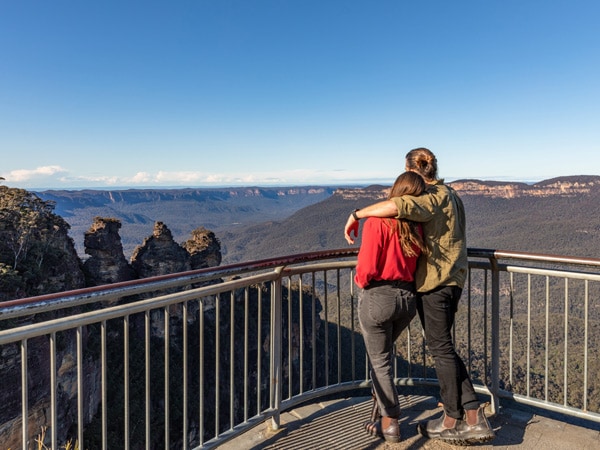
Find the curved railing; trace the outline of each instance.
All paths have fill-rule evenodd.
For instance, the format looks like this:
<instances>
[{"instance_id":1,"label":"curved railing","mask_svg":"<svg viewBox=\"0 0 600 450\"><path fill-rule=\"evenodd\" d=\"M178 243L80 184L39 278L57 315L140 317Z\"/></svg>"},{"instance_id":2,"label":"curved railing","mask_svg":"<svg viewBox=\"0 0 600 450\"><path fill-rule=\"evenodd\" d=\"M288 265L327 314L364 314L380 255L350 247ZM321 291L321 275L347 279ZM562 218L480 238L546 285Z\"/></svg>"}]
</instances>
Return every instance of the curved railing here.
<instances>
[{"instance_id":1,"label":"curved railing","mask_svg":"<svg viewBox=\"0 0 600 450\"><path fill-rule=\"evenodd\" d=\"M296 255L182 273L3 303L0 309L0 336L2 396L21 406L0 429L7 446L25 449L47 429L46 441L54 449L68 440L79 442L79 448L129 448L131 442L144 442L146 448L213 448L269 418L277 429L281 412L301 403L331 394L369 387L368 367L356 314L356 294L353 278L357 249L347 249ZM590 375L600 360L593 329L600 321L597 307L600 260L471 249L469 278L457 317L455 335L457 348L467 363L478 392L490 398L494 411L503 398L600 422L595 380ZM435 373L417 320L398 340L395 370L397 385L436 385ZM19 386L10 393L4 390L9 386Z\"/></svg>"}]
</instances>

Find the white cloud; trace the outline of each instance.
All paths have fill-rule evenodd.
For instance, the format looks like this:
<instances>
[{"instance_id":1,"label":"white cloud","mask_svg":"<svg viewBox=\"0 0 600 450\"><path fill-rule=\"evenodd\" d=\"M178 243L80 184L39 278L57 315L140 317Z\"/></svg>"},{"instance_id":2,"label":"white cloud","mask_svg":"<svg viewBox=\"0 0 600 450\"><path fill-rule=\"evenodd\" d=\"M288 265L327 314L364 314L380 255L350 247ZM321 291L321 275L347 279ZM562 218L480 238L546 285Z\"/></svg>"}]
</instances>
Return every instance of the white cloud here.
<instances>
[{"instance_id":1,"label":"white cloud","mask_svg":"<svg viewBox=\"0 0 600 450\"><path fill-rule=\"evenodd\" d=\"M186 171L177 171L171 172L159 171L154 178L155 183L180 184L186 184L202 182L206 177L206 175L200 172Z\"/></svg>"},{"instance_id":2,"label":"white cloud","mask_svg":"<svg viewBox=\"0 0 600 450\"><path fill-rule=\"evenodd\" d=\"M207 173L192 171L161 171L153 172L139 171L130 176L124 175L102 175L98 174L74 176L61 166L51 165L30 169L24 169L14 170L0 175L6 179L3 183L15 185L25 188L61 189L147 187L203 186L220 185L291 185L337 183L342 182L350 183L378 179L374 174L364 174L359 175L339 170L328 171L321 169L314 170L302 169L294 169L282 171L266 172Z\"/></svg>"},{"instance_id":3,"label":"white cloud","mask_svg":"<svg viewBox=\"0 0 600 450\"><path fill-rule=\"evenodd\" d=\"M19 169L13 170L7 173L2 175L7 181L14 182L26 182L35 179L50 177L54 175L68 172L60 166L56 165L52 165L50 166L44 166L38 167L34 169Z\"/></svg>"},{"instance_id":4,"label":"white cloud","mask_svg":"<svg viewBox=\"0 0 600 450\"><path fill-rule=\"evenodd\" d=\"M152 175L146 172L138 172L131 178L131 182L135 184L144 183L148 183L152 181Z\"/></svg>"},{"instance_id":5,"label":"white cloud","mask_svg":"<svg viewBox=\"0 0 600 450\"><path fill-rule=\"evenodd\" d=\"M120 181L119 177L113 176L79 176L75 177L69 176L64 176L66 177L61 177L57 180L62 184L72 186L76 185L95 186L100 186L107 185L111 186L118 185Z\"/></svg>"}]
</instances>

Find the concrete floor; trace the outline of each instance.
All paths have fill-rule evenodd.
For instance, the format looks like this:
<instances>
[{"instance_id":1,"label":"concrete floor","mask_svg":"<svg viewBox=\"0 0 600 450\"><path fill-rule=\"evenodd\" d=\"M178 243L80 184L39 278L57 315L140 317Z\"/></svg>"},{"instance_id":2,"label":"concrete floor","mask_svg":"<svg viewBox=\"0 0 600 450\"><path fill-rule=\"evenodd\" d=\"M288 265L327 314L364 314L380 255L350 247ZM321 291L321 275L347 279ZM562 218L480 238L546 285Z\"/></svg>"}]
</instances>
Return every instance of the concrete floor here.
<instances>
[{"instance_id":1,"label":"concrete floor","mask_svg":"<svg viewBox=\"0 0 600 450\"><path fill-rule=\"evenodd\" d=\"M256 450L260 449L273 450L377 450L424 449L429 450L467 448L448 444L438 440L427 439L417 433L416 426L419 421L440 417L442 411L434 397L418 395L400 396L402 409L401 424L401 442L397 444L386 443L381 439L370 436L363 430L362 423L370 417L371 397L358 397L342 398L305 405L282 414L280 430L274 431L269 428L270 420L218 448L226 450ZM554 418L537 409L527 408L512 403L509 407L501 407L500 412L489 419L497 437L488 443L475 445L470 448L489 449L584 450L600 449L600 424L585 421Z\"/></svg>"}]
</instances>

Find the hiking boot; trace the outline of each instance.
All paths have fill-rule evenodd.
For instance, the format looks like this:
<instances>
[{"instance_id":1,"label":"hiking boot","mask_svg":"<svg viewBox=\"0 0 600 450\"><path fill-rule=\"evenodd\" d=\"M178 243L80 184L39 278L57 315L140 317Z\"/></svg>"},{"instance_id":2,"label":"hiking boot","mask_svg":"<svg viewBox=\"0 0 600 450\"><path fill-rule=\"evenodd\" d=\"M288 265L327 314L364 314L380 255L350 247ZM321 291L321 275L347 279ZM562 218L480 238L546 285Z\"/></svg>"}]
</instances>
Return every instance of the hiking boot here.
<instances>
[{"instance_id":1,"label":"hiking boot","mask_svg":"<svg viewBox=\"0 0 600 450\"><path fill-rule=\"evenodd\" d=\"M473 425L468 425L466 418L463 420L459 420L454 428L444 430L439 434L438 438L446 442L457 445L468 445L486 442L493 440L495 438L495 434L490 424L485 415L484 410L485 405L481 405L477 411L477 423Z\"/></svg>"},{"instance_id":2,"label":"hiking boot","mask_svg":"<svg viewBox=\"0 0 600 450\"><path fill-rule=\"evenodd\" d=\"M401 437L400 434L400 428L399 423L397 418L386 417L374 422L370 421L365 422L363 426L367 433L372 436L376 436L382 438L388 442L396 443L400 442ZM383 428L383 423L384 419L388 424L386 428Z\"/></svg>"},{"instance_id":3,"label":"hiking boot","mask_svg":"<svg viewBox=\"0 0 600 450\"><path fill-rule=\"evenodd\" d=\"M427 421L421 422L417 425L417 429L419 433L423 436L428 438L433 439L439 438L444 431L455 429L453 428L448 428L444 426L444 423L446 416L445 412L440 418ZM455 423L458 424L459 420Z\"/></svg>"}]
</instances>

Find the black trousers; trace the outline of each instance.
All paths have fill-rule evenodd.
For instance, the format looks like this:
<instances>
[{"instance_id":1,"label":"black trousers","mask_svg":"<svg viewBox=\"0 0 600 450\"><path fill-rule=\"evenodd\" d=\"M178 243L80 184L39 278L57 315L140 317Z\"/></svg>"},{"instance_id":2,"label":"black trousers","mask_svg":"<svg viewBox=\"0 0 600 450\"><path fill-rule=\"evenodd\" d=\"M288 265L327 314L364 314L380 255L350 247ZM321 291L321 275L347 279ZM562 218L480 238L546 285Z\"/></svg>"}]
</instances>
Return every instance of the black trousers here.
<instances>
[{"instance_id":1,"label":"black trousers","mask_svg":"<svg viewBox=\"0 0 600 450\"><path fill-rule=\"evenodd\" d=\"M478 399L464 363L455 350L452 335L452 329L462 289L456 286L443 286L429 292L418 294L417 303L417 308L425 334L427 346L434 359L435 367L440 386L440 396L443 403L445 412L448 416L462 420L465 409L477 409L479 405Z\"/></svg>"}]
</instances>

